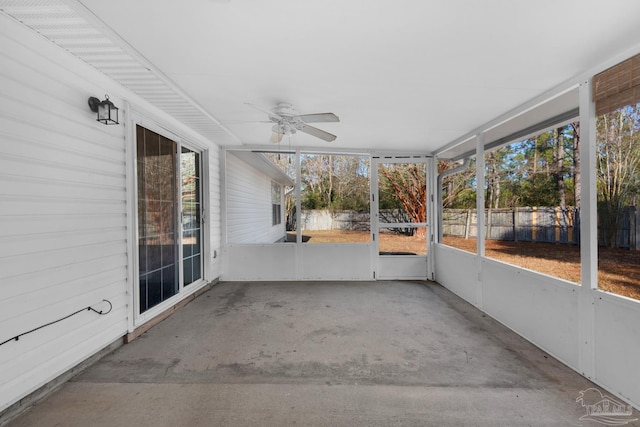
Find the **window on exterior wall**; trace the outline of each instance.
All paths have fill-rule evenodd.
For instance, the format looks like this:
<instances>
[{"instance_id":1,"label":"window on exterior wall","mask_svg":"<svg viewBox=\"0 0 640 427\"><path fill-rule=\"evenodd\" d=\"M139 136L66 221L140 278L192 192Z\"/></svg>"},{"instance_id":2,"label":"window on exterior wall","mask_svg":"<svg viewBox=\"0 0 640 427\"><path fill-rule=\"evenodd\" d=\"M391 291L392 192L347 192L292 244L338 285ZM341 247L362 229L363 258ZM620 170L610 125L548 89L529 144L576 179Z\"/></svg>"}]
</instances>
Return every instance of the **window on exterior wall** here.
<instances>
[{"instance_id":1,"label":"window on exterior wall","mask_svg":"<svg viewBox=\"0 0 640 427\"><path fill-rule=\"evenodd\" d=\"M301 154L301 229L304 243L365 243L370 241L370 164L368 156L348 155Z\"/></svg>"},{"instance_id":2,"label":"window on exterior wall","mask_svg":"<svg viewBox=\"0 0 640 427\"><path fill-rule=\"evenodd\" d=\"M442 239L443 244L472 253L477 253L477 224L476 201L476 167L475 157L471 157L466 168L461 167L464 163L441 160L438 165L438 173L440 174L460 168L458 172L453 173L443 176L441 183L441 195L442 213L441 217Z\"/></svg>"},{"instance_id":3,"label":"window on exterior wall","mask_svg":"<svg viewBox=\"0 0 640 427\"><path fill-rule=\"evenodd\" d=\"M284 213L285 226L287 235L286 242L295 242L297 226L296 221L296 194L294 186L282 186L284 205L284 209L280 208L280 217ZM287 152L271 152L264 155L287 175L294 184L296 180L296 157L295 153ZM271 216L275 218L275 211ZM282 222L281 218L278 224ZM271 208L275 210L275 206Z\"/></svg>"},{"instance_id":4,"label":"window on exterior wall","mask_svg":"<svg viewBox=\"0 0 640 427\"><path fill-rule=\"evenodd\" d=\"M576 283L581 281L579 225L580 194L579 177L579 122L561 125L528 138L485 152L485 256Z\"/></svg>"},{"instance_id":5,"label":"window on exterior wall","mask_svg":"<svg viewBox=\"0 0 640 427\"><path fill-rule=\"evenodd\" d=\"M282 195L282 186L277 183L272 181L271 185L272 219L272 224L273 226L281 224L282 221L281 216L282 209L281 205Z\"/></svg>"},{"instance_id":6,"label":"window on exterior wall","mask_svg":"<svg viewBox=\"0 0 640 427\"><path fill-rule=\"evenodd\" d=\"M640 125L640 54L597 75L593 79L594 88L593 92L597 116L596 125L596 166L598 211L598 288L640 301Z\"/></svg>"}]
</instances>

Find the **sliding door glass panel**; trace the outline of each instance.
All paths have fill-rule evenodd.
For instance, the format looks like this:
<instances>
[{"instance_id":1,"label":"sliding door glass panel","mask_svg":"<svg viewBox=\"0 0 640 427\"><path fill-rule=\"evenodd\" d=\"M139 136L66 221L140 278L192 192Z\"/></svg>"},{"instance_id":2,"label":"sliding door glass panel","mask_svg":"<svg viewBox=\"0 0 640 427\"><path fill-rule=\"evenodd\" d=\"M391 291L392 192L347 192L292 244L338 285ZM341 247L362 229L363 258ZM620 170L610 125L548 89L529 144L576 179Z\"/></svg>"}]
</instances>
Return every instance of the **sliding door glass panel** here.
<instances>
[{"instance_id":1,"label":"sliding door glass panel","mask_svg":"<svg viewBox=\"0 0 640 427\"><path fill-rule=\"evenodd\" d=\"M182 239L183 261L183 285L186 286L196 281L202 277L202 237L201 194L200 154L183 147L181 150L181 186L182 208Z\"/></svg>"},{"instance_id":2,"label":"sliding door glass panel","mask_svg":"<svg viewBox=\"0 0 640 427\"><path fill-rule=\"evenodd\" d=\"M139 275L139 308L141 313L169 298L178 292L178 280L177 221L176 154L177 148L176 143L154 132L138 126L137 131L138 209Z\"/></svg>"}]
</instances>

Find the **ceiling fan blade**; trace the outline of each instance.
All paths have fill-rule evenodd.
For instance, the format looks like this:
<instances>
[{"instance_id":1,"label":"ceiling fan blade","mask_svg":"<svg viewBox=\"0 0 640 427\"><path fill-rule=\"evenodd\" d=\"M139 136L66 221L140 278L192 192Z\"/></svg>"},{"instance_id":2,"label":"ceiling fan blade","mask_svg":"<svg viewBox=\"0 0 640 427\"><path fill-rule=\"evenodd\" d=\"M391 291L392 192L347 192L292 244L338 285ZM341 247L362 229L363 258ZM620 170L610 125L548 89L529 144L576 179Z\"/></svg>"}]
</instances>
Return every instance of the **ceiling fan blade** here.
<instances>
[{"instance_id":1,"label":"ceiling fan blade","mask_svg":"<svg viewBox=\"0 0 640 427\"><path fill-rule=\"evenodd\" d=\"M284 134L273 132L271 138L271 142L274 143L280 143L283 138Z\"/></svg>"},{"instance_id":2,"label":"ceiling fan blade","mask_svg":"<svg viewBox=\"0 0 640 427\"><path fill-rule=\"evenodd\" d=\"M320 129L311 126L305 125L299 129L300 131L316 137L324 140L328 142L334 141L337 137L337 136Z\"/></svg>"},{"instance_id":3,"label":"ceiling fan blade","mask_svg":"<svg viewBox=\"0 0 640 427\"><path fill-rule=\"evenodd\" d=\"M314 114L309 114L299 115L298 117L306 123L334 122L340 122L339 117L332 113L316 113Z\"/></svg>"}]
</instances>

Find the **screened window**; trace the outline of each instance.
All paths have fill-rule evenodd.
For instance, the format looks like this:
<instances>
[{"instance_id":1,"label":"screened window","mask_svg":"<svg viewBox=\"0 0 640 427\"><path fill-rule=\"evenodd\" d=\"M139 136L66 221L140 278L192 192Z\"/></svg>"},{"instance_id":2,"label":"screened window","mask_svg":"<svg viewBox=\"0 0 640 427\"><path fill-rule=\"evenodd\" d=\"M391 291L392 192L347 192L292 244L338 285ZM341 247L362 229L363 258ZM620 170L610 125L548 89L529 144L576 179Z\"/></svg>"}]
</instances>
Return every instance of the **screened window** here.
<instances>
[{"instance_id":1,"label":"screened window","mask_svg":"<svg viewBox=\"0 0 640 427\"><path fill-rule=\"evenodd\" d=\"M445 174L440 182L440 192L442 208L441 215L442 243L446 245L472 253L477 253L477 225L476 196L476 168L475 155L468 162L467 166L463 167L464 163L443 160L438 163L438 173Z\"/></svg>"},{"instance_id":2,"label":"screened window","mask_svg":"<svg viewBox=\"0 0 640 427\"><path fill-rule=\"evenodd\" d=\"M334 155L303 153L301 157L301 228L304 242L311 244L318 243L370 243L370 164L368 156L348 155Z\"/></svg>"},{"instance_id":3,"label":"screened window","mask_svg":"<svg viewBox=\"0 0 640 427\"><path fill-rule=\"evenodd\" d=\"M579 123L573 122L503 146L485 153L485 256L576 283L581 282L581 272L579 226L580 213L579 158Z\"/></svg>"},{"instance_id":4,"label":"screened window","mask_svg":"<svg viewBox=\"0 0 640 427\"><path fill-rule=\"evenodd\" d=\"M593 78L593 99L596 105L596 164L598 215L598 288L613 293L640 300L640 192L640 55L635 56L600 73Z\"/></svg>"}]
</instances>

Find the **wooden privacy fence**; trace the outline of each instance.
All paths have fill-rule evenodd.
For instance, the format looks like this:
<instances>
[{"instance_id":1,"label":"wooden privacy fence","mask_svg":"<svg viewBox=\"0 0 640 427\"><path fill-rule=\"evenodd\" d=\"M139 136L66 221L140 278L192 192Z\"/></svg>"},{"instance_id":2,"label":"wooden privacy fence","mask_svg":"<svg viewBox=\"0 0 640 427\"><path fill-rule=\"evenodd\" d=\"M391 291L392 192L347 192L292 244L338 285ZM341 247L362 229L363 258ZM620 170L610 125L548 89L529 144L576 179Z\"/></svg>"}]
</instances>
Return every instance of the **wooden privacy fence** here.
<instances>
[{"instance_id":1,"label":"wooden privacy fence","mask_svg":"<svg viewBox=\"0 0 640 427\"><path fill-rule=\"evenodd\" d=\"M485 209L486 236L489 240L500 240L572 244L580 244L580 214L577 208L543 207L520 207L516 208ZM356 230L365 231L370 229L370 212L314 210L303 210L301 217L303 230ZM477 237L477 215L475 209L443 209L442 222L443 236L461 237L466 238ZM617 222L616 239L616 247L640 250L640 210L633 206L624 207ZM602 247L609 244L610 229L606 211L598 210L598 242ZM411 222L401 210L380 210L380 222ZM294 215L288 215L287 226L289 230L295 230L295 224L289 222ZM407 230L397 230L402 232Z\"/></svg>"},{"instance_id":2,"label":"wooden privacy fence","mask_svg":"<svg viewBox=\"0 0 640 427\"><path fill-rule=\"evenodd\" d=\"M487 239L499 240L577 244L580 242L580 211L575 208L545 207L519 207L503 209L485 209L485 215L486 235ZM477 215L475 209L444 209L442 224L444 236L462 237L466 238L477 237ZM619 220L616 236L616 246L620 248L640 249L640 211L633 206L624 208ZM606 244L610 232L604 214L599 212L598 239L600 245Z\"/></svg>"},{"instance_id":3,"label":"wooden privacy fence","mask_svg":"<svg viewBox=\"0 0 640 427\"><path fill-rule=\"evenodd\" d=\"M485 209L486 239L499 240L561 243L571 243L575 244L579 242L579 211L573 208L565 209L554 207L520 207L504 209ZM475 209L443 209L443 235L468 238L477 236L477 215Z\"/></svg>"}]
</instances>

